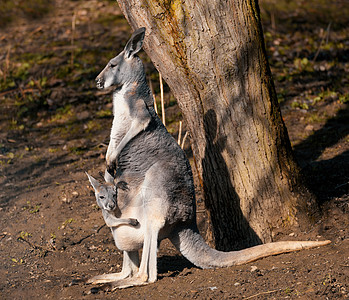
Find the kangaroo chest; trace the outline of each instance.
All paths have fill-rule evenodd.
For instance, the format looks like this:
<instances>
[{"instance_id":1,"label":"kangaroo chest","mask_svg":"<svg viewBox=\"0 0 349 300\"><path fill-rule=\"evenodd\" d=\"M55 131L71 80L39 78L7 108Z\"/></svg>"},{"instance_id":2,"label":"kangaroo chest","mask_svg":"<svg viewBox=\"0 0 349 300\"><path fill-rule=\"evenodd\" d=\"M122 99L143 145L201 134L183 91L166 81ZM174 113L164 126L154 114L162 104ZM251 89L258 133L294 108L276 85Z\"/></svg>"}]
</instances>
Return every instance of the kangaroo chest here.
<instances>
[{"instance_id":1,"label":"kangaroo chest","mask_svg":"<svg viewBox=\"0 0 349 300\"><path fill-rule=\"evenodd\" d=\"M129 128L132 121L130 114L130 109L122 91L118 92L120 93L114 93L113 98L113 115L114 115L112 127L111 132L111 139L114 139L119 140L125 135Z\"/></svg>"}]
</instances>

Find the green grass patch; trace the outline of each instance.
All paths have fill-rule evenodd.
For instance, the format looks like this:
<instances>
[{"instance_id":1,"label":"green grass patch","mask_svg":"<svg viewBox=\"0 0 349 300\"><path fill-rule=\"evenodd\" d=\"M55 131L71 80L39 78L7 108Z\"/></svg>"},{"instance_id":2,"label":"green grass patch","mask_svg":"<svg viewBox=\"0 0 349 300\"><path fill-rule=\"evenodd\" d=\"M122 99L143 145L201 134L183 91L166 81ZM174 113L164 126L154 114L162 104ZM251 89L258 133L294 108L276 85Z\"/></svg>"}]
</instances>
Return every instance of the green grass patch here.
<instances>
[{"instance_id":1,"label":"green grass patch","mask_svg":"<svg viewBox=\"0 0 349 300\"><path fill-rule=\"evenodd\" d=\"M308 104L307 104L296 100L292 102L291 105L292 108L296 108L308 110L309 108Z\"/></svg>"},{"instance_id":2,"label":"green grass patch","mask_svg":"<svg viewBox=\"0 0 349 300\"><path fill-rule=\"evenodd\" d=\"M111 117L113 113L112 112L111 110L99 110L101 111L97 111L96 116L99 118L104 118Z\"/></svg>"},{"instance_id":3,"label":"green grass patch","mask_svg":"<svg viewBox=\"0 0 349 300\"><path fill-rule=\"evenodd\" d=\"M51 118L50 122L58 122L62 123L67 122L67 121L72 119L73 115L73 109L71 104L68 104L63 107L57 109L56 112Z\"/></svg>"}]
</instances>

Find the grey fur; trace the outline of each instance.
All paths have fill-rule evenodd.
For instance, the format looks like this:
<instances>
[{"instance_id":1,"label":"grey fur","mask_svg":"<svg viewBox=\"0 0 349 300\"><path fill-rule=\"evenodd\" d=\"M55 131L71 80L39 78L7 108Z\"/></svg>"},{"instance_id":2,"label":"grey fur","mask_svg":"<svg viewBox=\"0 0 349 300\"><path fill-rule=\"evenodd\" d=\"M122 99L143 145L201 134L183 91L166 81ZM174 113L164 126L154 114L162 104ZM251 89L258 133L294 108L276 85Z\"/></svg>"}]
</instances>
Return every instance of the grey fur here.
<instances>
[{"instance_id":1,"label":"grey fur","mask_svg":"<svg viewBox=\"0 0 349 300\"><path fill-rule=\"evenodd\" d=\"M107 168L113 172L117 165L115 181L126 181L130 190L118 192L118 206L120 210L120 218L135 218L140 222L138 227L124 226L116 227L113 231L113 236L117 247L124 252L125 258L122 272L94 277L89 281L93 283L111 282L115 288L146 284L157 280L156 256L158 243L163 239L169 238L179 251L190 261L197 266L203 268L211 268L235 265L245 263L265 256L324 245L330 241L316 242L284 242L261 245L240 251L224 252L217 251L209 247L200 235L196 223L195 194L191 167L183 151L163 125L155 112L153 105L153 99L145 77L143 66L138 57L129 53L134 48L126 46L125 50L112 60L97 78L97 87L103 87L101 82L115 82L117 89L113 94L114 116L111 138L107 153ZM144 37L144 29L139 29L132 36L128 44L134 45L133 39L137 40L137 50ZM115 60L120 67L119 72L106 71ZM136 252L143 247L141 262L138 272L139 261ZM142 124L142 126L133 126L134 123ZM112 80L107 76L116 76Z\"/></svg>"},{"instance_id":2,"label":"grey fur","mask_svg":"<svg viewBox=\"0 0 349 300\"><path fill-rule=\"evenodd\" d=\"M116 90L113 95L114 111L114 119L110 137L110 141L107 152L106 159L109 172L112 173L115 169L115 164L121 151L132 138L147 127L151 119L146 105L152 105L150 95L150 91L145 80L143 64L136 54L140 51L143 43L145 28L140 28L134 32L131 38L122 52L111 60L96 79L97 87L101 89L113 86ZM126 97L128 101L123 101ZM143 101L147 98L147 102Z\"/></svg>"}]
</instances>

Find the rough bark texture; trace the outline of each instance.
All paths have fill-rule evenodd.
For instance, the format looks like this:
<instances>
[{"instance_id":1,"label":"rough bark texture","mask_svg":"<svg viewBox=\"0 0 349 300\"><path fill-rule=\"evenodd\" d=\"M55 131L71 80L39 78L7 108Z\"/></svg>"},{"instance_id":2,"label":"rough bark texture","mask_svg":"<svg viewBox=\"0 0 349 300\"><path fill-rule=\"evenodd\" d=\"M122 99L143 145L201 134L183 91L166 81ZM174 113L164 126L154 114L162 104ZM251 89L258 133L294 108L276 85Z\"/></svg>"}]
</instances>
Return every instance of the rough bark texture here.
<instances>
[{"instance_id":1,"label":"rough bark texture","mask_svg":"<svg viewBox=\"0 0 349 300\"><path fill-rule=\"evenodd\" d=\"M273 228L299 223L299 211L303 211L307 203L306 197L312 197L299 185L299 171L294 161L287 133L280 113L268 64L266 57L257 1L249 0L209 0L118 0L120 7L133 29L143 26L147 28L145 43L145 50L166 81L178 102L190 132L194 157L205 195L205 203L210 215L213 230L212 235L217 248L223 250L236 249L272 240Z\"/></svg>"}]
</instances>

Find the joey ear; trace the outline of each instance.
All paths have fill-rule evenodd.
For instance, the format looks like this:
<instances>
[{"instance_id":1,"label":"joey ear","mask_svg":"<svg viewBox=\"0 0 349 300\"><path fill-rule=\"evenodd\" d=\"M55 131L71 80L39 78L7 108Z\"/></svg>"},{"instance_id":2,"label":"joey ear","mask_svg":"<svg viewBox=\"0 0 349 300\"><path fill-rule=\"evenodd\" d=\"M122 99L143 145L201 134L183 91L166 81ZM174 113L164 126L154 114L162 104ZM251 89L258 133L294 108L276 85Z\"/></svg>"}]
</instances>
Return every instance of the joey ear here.
<instances>
[{"instance_id":1,"label":"joey ear","mask_svg":"<svg viewBox=\"0 0 349 300\"><path fill-rule=\"evenodd\" d=\"M146 31L145 27L140 27L142 28L137 29L132 35L130 39L126 45L124 50L125 52L125 54L124 54L126 58L129 58L133 56L141 50L143 43L145 35L145 31Z\"/></svg>"},{"instance_id":2,"label":"joey ear","mask_svg":"<svg viewBox=\"0 0 349 300\"><path fill-rule=\"evenodd\" d=\"M104 180L108 183L114 183L114 177L109 173L107 169L106 168L104 175Z\"/></svg>"},{"instance_id":3,"label":"joey ear","mask_svg":"<svg viewBox=\"0 0 349 300\"><path fill-rule=\"evenodd\" d=\"M89 180L92 186L97 193L99 189L101 184L94 178L86 172L85 172L88 177Z\"/></svg>"}]
</instances>

